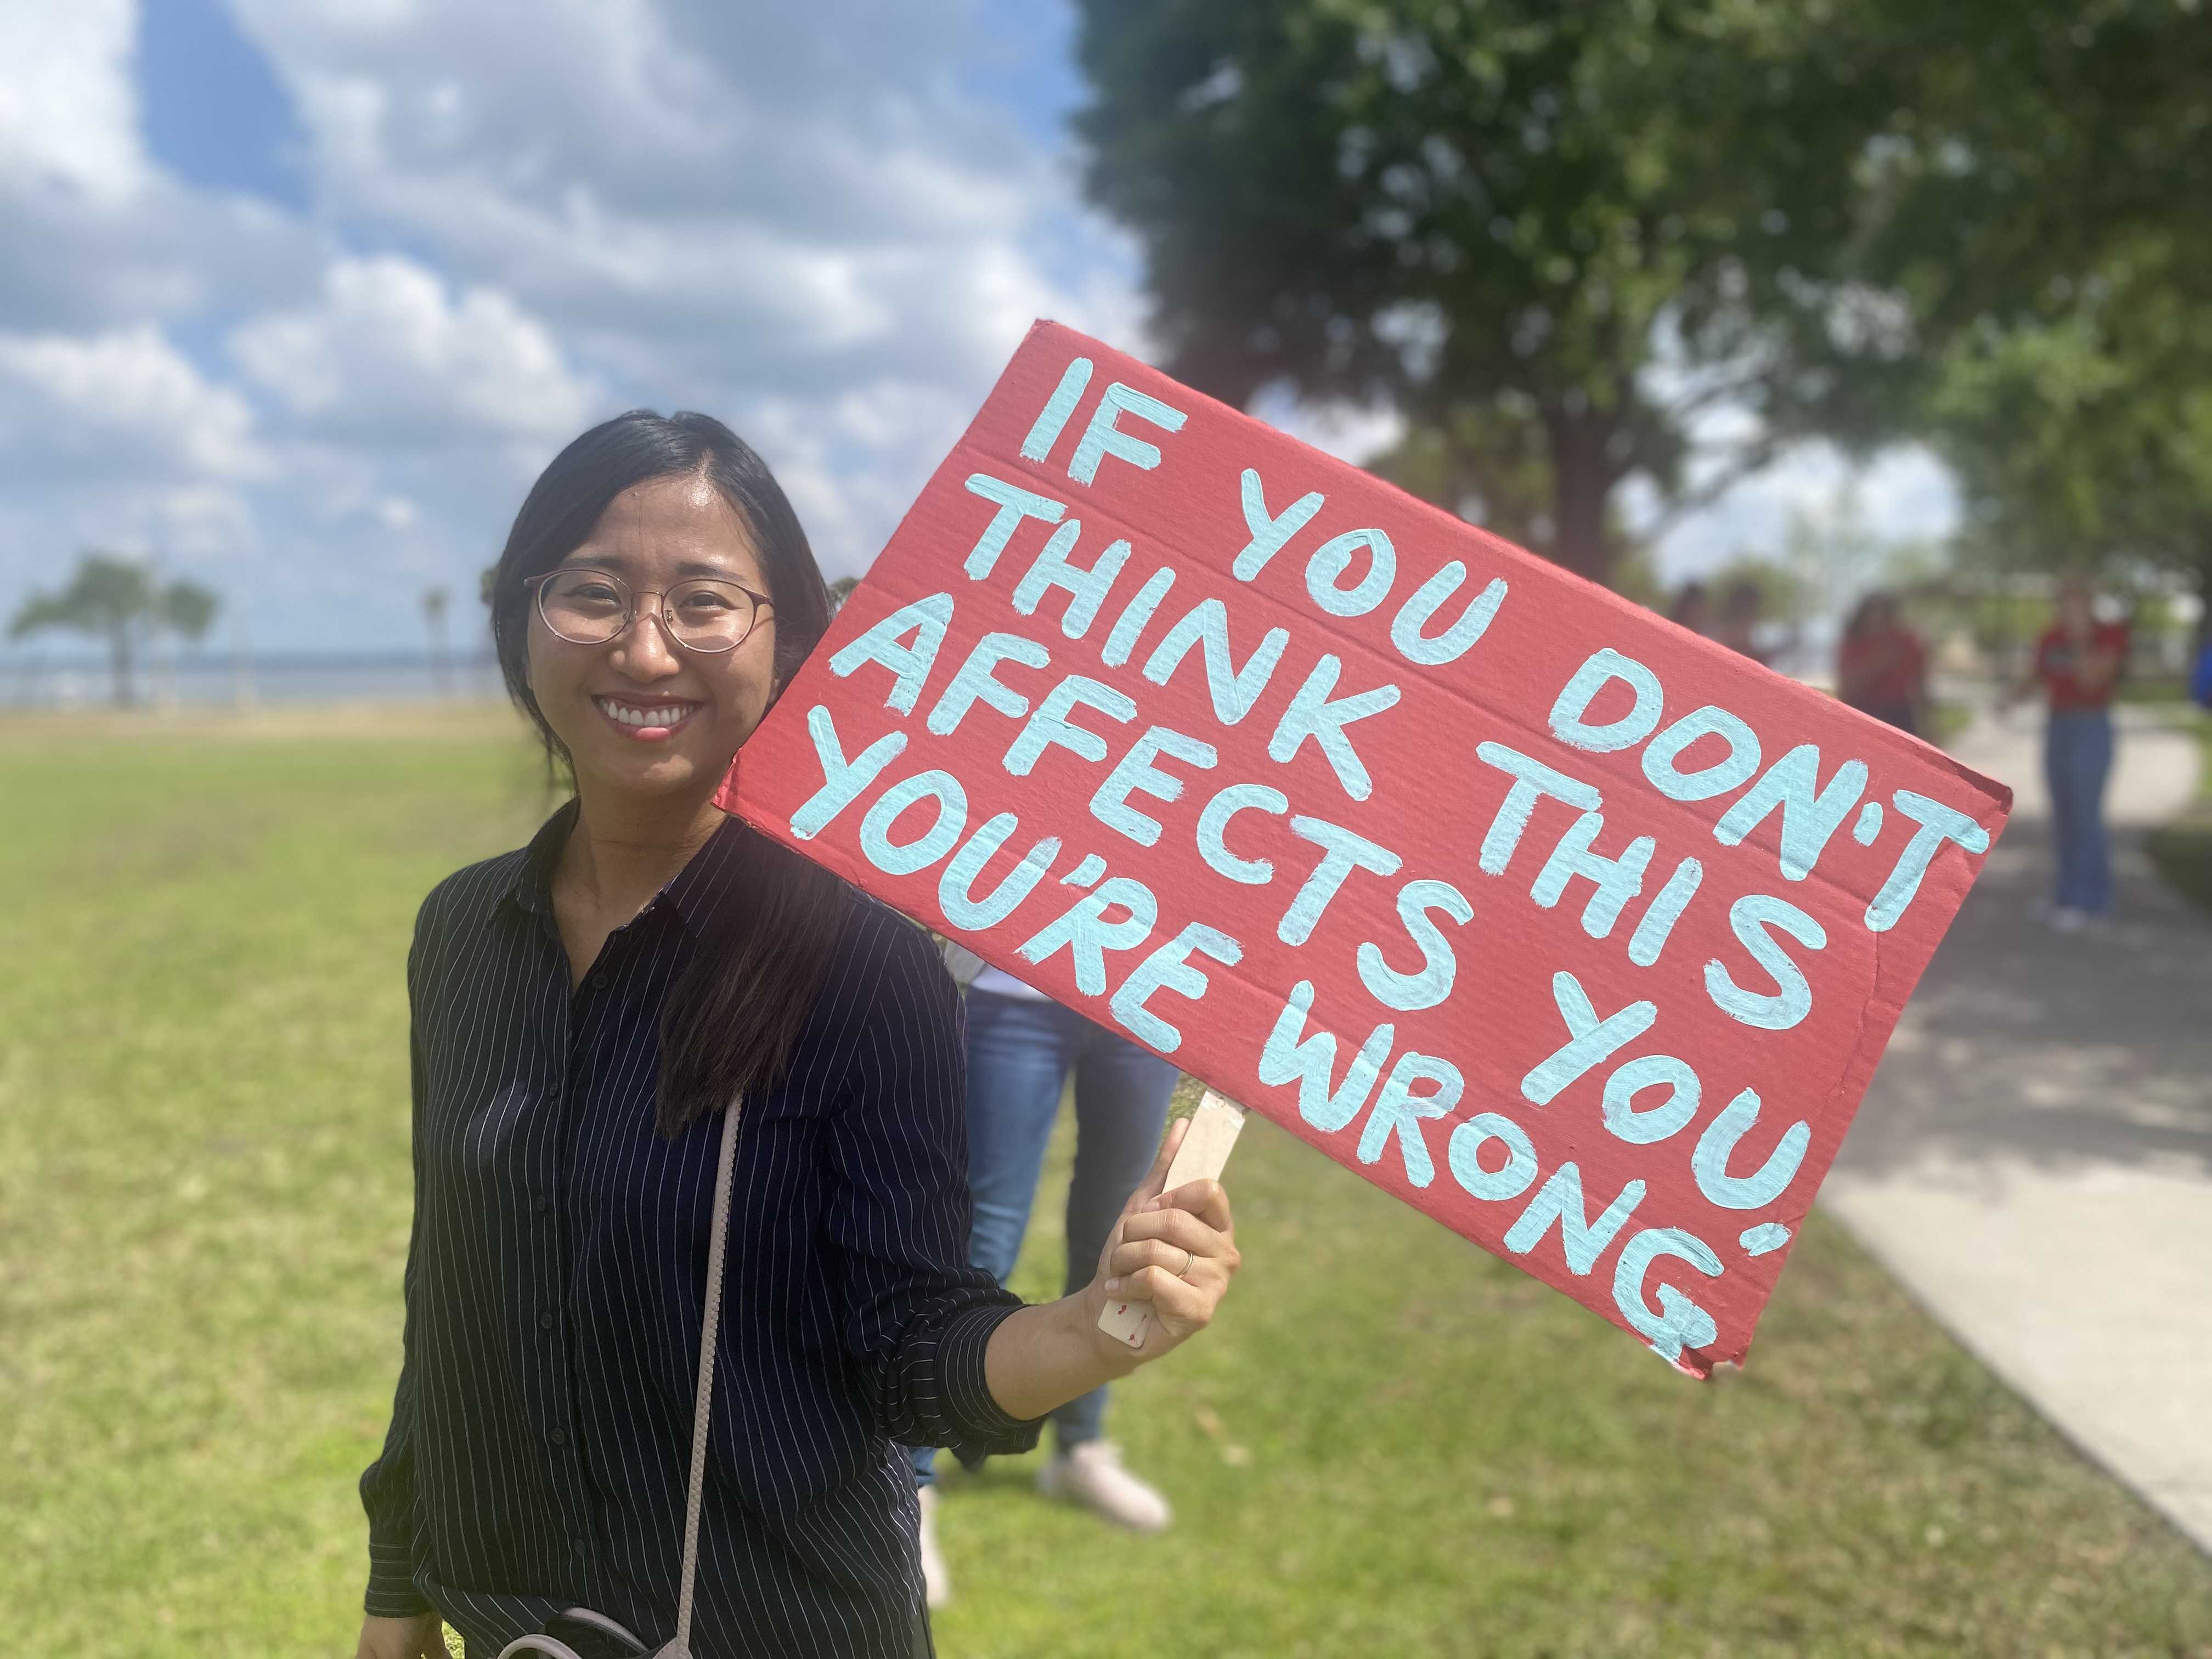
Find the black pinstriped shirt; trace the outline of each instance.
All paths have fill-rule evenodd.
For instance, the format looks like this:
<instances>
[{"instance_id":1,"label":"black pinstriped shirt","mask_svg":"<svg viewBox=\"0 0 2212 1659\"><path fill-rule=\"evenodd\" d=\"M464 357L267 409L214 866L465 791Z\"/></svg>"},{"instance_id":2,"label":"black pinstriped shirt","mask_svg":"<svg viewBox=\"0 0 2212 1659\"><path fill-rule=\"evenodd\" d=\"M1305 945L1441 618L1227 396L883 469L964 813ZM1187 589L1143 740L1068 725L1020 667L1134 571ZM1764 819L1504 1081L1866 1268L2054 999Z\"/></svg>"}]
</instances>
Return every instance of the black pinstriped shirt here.
<instances>
[{"instance_id":1,"label":"black pinstriped shirt","mask_svg":"<svg viewBox=\"0 0 2212 1659\"><path fill-rule=\"evenodd\" d=\"M423 904L410 957L416 1208L405 1283L405 1354L385 1449L360 1482L370 1522L369 1613L404 1615L437 1607L481 1656L579 1602L615 1618L655 1644L672 1636L719 1115L668 1142L653 1127L663 998L695 950L710 949L745 897L733 884L744 826L731 820L637 917L616 932L574 991L550 906L550 877L575 813L572 802L523 850L459 871ZM781 1087L745 1104L738 1144L693 1644L698 1658L908 1656L927 1650L911 1476L895 1441L993 1451L1026 1449L1037 1432L998 1407L983 1380L987 1339L1018 1303L965 1263L969 1224L958 995L923 932L855 893L816 1008Z\"/></svg>"}]
</instances>

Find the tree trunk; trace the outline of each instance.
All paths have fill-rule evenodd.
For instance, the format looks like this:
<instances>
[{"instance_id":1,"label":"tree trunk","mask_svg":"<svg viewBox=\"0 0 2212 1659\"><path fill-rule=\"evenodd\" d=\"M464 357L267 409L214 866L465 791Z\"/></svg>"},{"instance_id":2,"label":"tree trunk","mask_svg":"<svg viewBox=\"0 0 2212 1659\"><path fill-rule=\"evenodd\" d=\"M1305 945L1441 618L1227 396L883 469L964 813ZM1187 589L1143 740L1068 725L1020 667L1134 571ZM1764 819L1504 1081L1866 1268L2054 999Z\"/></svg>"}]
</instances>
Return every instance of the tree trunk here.
<instances>
[{"instance_id":1,"label":"tree trunk","mask_svg":"<svg viewBox=\"0 0 2212 1659\"><path fill-rule=\"evenodd\" d=\"M132 644L128 623L118 623L109 629L113 696L115 704L119 708L131 707L134 702Z\"/></svg>"},{"instance_id":2,"label":"tree trunk","mask_svg":"<svg viewBox=\"0 0 2212 1659\"><path fill-rule=\"evenodd\" d=\"M1553 481L1554 534L1551 556L1557 563L1601 584L1609 584L1613 552L1607 536L1608 500L1616 477L1607 449L1612 423L1602 416L1547 415L1546 424Z\"/></svg>"}]
</instances>

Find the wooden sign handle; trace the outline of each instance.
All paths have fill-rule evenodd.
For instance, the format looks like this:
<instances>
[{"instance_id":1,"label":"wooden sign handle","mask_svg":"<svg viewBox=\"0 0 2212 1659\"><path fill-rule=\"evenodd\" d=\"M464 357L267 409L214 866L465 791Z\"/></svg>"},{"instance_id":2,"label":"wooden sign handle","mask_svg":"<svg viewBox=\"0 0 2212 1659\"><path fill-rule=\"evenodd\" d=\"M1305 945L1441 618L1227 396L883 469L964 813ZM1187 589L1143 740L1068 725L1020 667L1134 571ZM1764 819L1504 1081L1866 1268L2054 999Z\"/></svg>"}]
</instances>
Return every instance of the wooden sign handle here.
<instances>
[{"instance_id":1,"label":"wooden sign handle","mask_svg":"<svg viewBox=\"0 0 2212 1659\"><path fill-rule=\"evenodd\" d=\"M1209 1090L1205 1092L1170 1168L1163 1191L1170 1191L1195 1180L1218 1179L1246 1118L1246 1109ZM1133 1348L1141 1347L1152 1315L1149 1303L1109 1303L1099 1316L1098 1328Z\"/></svg>"}]
</instances>

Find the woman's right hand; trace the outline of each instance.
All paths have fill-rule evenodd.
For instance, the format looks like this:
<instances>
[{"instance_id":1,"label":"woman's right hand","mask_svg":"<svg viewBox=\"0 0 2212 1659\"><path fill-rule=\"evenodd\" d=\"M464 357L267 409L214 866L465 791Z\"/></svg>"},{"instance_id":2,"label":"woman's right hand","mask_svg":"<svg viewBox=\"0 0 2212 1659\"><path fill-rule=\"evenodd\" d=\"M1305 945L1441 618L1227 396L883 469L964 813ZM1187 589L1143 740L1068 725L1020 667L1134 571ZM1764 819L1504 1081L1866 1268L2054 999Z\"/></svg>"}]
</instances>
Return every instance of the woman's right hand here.
<instances>
[{"instance_id":1,"label":"woman's right hand","mask_svg":"<svg viewBox=\"0 0 2212 1659\"><path fill-rule=\"evenodd\" d=\"M356 1659L448 1659L448 1650L442 1634L442 1619L435 1612L404 1618L365 1616L358 1640Z\"/></svg>"}]
</instances>

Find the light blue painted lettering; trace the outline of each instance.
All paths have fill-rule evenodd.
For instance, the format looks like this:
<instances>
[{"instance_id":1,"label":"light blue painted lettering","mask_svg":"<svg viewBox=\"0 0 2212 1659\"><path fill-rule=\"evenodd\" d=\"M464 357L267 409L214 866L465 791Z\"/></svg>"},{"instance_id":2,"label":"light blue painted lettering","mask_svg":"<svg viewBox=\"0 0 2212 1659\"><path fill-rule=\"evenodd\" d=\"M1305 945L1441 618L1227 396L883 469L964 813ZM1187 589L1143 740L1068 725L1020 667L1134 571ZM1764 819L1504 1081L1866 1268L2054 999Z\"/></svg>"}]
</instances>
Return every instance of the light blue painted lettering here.
<instances>
[{"instance_id":1,"label":"light blue painted lettering","mask_svg":"<svg viewBox=\"0 0 2212 1659\"><path fill-rule=\"evenodd\" d=\"M1173 568L1164 567L1154 572L1126 607L1114 626L1101 653L1102 662L1107 666L1119 666L1127 662L1136 643L1176 579Z\"/></svg>"},{"instance_id":2,"label":"light blue painted lettering","mask_svg":"<svg viewBox=\"0 0 2212 1659\"><path fill-rule=\"evenodd\" d=\"M1826 788L1818 787L1819 748L1811 743L1796 746L1774 764L1728 811L1715 827L1715 837L1725 845L1737 845L1778 805L1783 811L1778 864L1785 879L1802 880L1811 872L1831 838L1859 801L1868 781L1869 768L1856 758L1843 763Z\"/></svg>"},{"instance_id":3,"label":"light blue painted lettering","mask_svg":"<svg viewBox=\"0 0 2212 1659\"><path fill-rule=\"evenodd\" d=\"M1535 1105L1546 1105L1589 1070L1651 1027L1656 1018L1656 1004L1647 1000L1632 1003L1601 1020L1573 974L1562 970L1553 974L1553 987L1556 1004L1571 1040L1525 1075L1520 1085L1522 1096Z\"/></svg>"},{"instance_id":4,"label":"light blue painted lettering","mask_svg":"<svg viewBox=\"0 0 2212 1659\"><path fill-rule=\"evenodd\" d=\"M849 762L846 759L829 709L818 703L808 709L807 724L824 776L823 786L795 811L791 820L792 833L798 839L813 839L849 805L907 745L907 733L896 730L879 738Z\"/></svg>"},{"instance_id":5,"label":"light blue painted lettering","mask_svg":"<svg viewBox=\"0 0 2212 1659\"><path fill-rule=\"evenodd\" d=\"M1478 758L1515 779L1486 833L1480 852L1479 868L1493 876L1504 872L1529 822L1538 799L1553 798L1585 812L1596 811L1602 805L1599 791L1590 785L1569 777L1504 744L1487 741L1477 745Z\"/></svg>"},{"instance_id":6,"label":"light blue painted lettering","mask_svg":"<svg viewBox=\"0 0 2212 1659\"><path fill-rule=\"evenodd\" d=\"M1279 516L1271 515L1266 507L1261 481L1256 471L1248 468L1242 472L1241 490L1243 509L1251 539L1233 562L1232 573L1238 581L1251 581L1289 539L1319 512L1326 498L1317 491L1302 495Z\"/></svg>"},{"instance_id":7,"label":"light blue painted lettering","mask_svg":"<svg viewBox=\"0 0 2212 1659\"><path fill-rule=\"evenodd\" d=\"M1092 763L1103 760L1109 750L1103 737L1071 723L1066 717L1077 706L1089 707L1125 724L1137 713L1134 701L1115 688L1078 674L1063 679L1032 713L1006 753L1004 767L1012 775L1027 777L1047 747L1059 745Z\"/></svg>"},{"instance_id":8,"label":"light blue painted lettering","mask_svg":"<svg viewBox=\"0 0 2212 1659\"><path fill-rule=\"evenodd\" d=\"M1780 1224L1769 1222L1745 1230L1739 1237L1738 1244L1749 1255L1757 1256L1770 1253L1788 1243L1791 1236L1790 1229Z\"/></svg>"},{"instance_id":9,"label":"light blue painted lettering","mask_svg":"<svg viewBox=\"0 0 2212 1659\"><path fill-rule=\"evenodd\" d=\"M1181 1047L1182 1031L1147 1006L1149 998L1164 988L1194 1000L1203 998L1209 983L1206 973L1188 962L1194 952L1232 966L1241 961L1243 950L1237 939L1209 926L1194 923L1186 926L1174 939L1153 951L1134 969L1110 1000L1110 1010L1124 1028L1162 1054L1172 1054Z\"/></svg>"},{"instance_id":10,"label":"light blue painted lettering","mask_svg":"<svg viewBox=\"0 0 2212 1659\"><path fill-rule=\"evenodd\" d=\"M1662 716L1663 696L1658 678L1647 666L1608 647L1598 651L1583 663L1560 693L1549 715L1552 734L1571 746L1593 752L1609 752L1629 748L1650 737ZM1620 718L1601 725L1590 725L1583 719L1601 692L1616 679L1633 690L1633 707Z\"/></svg>"},{"instance_id":11,"label":"light blue painted lettering","mask_svg":"<svg viewBox=\"0 0 2212 1659\"><path fill-rule=\"evenodd\" d=\"M1434 1180L1434 1167L1420 1127L1421 1120L1444 1117L1462 1097L1464 1085L1461 1072L1448 1060L1408 1050L1398 1057L1378 1095L1358 1143L1357 1156L1363 1164L1377 1164L1395 1133L1398 1140L1402 1166L1409 1185L1425 1189ZM1425 1092L1415 1093L1417 1084L1432 1085Z\"/></svg>"},{"instance_id":12,"label":"light blue painted lettering","mask_svg":"<svg viewBox=\"0 0 2212 1659\"><path fill-rule=\"evenodd\" d=\"M1350 723L1382 712L1400 702L1400 688L1389 684L1341 699L1330 700L1342 665L1334 653L1322 657L1283 714L1269 742L1268 755L1278 763L1289 763L1309 737L1317 744L1346 793L1355 800L1365 800L1371 793L1371 779L1343 729Z\"/></svg>"},{"instance_id":13,"label":"light blue painted lettering","mask_svg":"<svg viewBox=\"0 0 2212 1659\"><path fill-rule=\"evenodd\" d=\"M887 788L863 818L857 839L863 853L878 869L894 875L913 875L950 853L964 829L967 812L965 791L957 778L942 770L931 770L909 777ZM937 814L930 828L913 842L900 844L890 836L897 818L909 808L927 799L937 803Z\"/></svg>"},{"instance_id":14,"label":"light blue painted lettering","mask_svg":"<svg viewBox=\"0 0 2212 1659\"><path fill-rule=\"evenodd\" d=\"M1489 1201L1504 1201L1520 1196L1534 1182L1540 1164L1527 1133L1509 1118L1496 1113L1475 1114L1454 1129L1448 1143L1448 1164L1455 1179L1472 1197ZM1494 1138L1507 1148L1508 1160L1498 1171L1485 1170L1479 1158L1482 1146Z\"/></svg>"},{"instance_id":15,"label":"light blue painted lettering","mask_svg":"<svg viewBox=\"0 0 2212 1659\"><path fill-rule=\"evenodd\" d=\"M1231 852L1225 845L1225 832L1231 819L1240 811L1255 809L1281 817L1288 809L1288 799L1281 793L1265 785L1248 783L1227 786L1212 796L1200 814L1196 832L1197 847L1206 865L1230 880L1246 885L1265 885L1273 879L1273 865L1267 859L1244 859Z\"/></svg>"},{"instance_id":16,"label":"light blue painted lettering","mask_svg":"<svg viewBox=\"0 0 2212 1659\"><path fill-rule=\"evenodd\" d=\"M1201 646L1205 674L1215 715L1226 726L1235 726L1247 715L1266 687L1289 641L1287 629L1271 629L1240 672L1232 662L1227 631L1227 611L1220 600L1208 598L1197 605L1169 630L1145 665L1142 674L1156 684L1165 685L1194 646Z\"/></svg>"},{"instance_id":17,"label":"light blue painted lettering","mask_svg":"<svg viewBox=\"0 0 2212 1659\"><path fill-rule=\"evenodd\" d=\"M1279 923L1277 937L1291 946L1304 945L1311 936L1327 907L1355 866L1384 876L1395 874L1402 862L1401 857L1350 830L1320 819L1301 816L1290 818L1291 832L1324 849L1322 856Z\"/></svg>"},{"instance_id":18,"label":"light blue painted lettering","mask_svg":"<svg viewBox=\"0 0 2212 1659\"><path fill-rule=\"evenodd\" d=\"M1395 548L1388 534L1377 528L1362 528L1334 537L1318 548L1309 559L1305 578L1309 595L1320 609L1335 617L1348 617L1367 614L1383 603L1395 579ZM1364 550L1368 556L1368 568L1358 582L1348 590L1337 585L1357 553Z\"/></svg>"},{"instance_id":19,"label":"light blue painted lettering","mask_svg":"<svg viewBox=\"0 0 2212 1659\"><path fill-rule=\"evenodd\" d=\"M1119 429L1119 416L1127 414L1171 434L1182 429L1187 417L1183 412L1118 381L1109 385L1075 451L1067 472L1072 480L1085 485L1094 483L1102 458L1109 453L1146 471L1159 466L1162 454L1156 445Z\"/></svg>"},{"instance_id":20,"label":"light blue painted lettering","mask_svg":"<svg viewBox=\"0 0 2212 1659\"><path fill-rule=\"evenodd\" d=\"M969 491L998 503L999 509L969 554L963 567L970 580L981 580L990 575L1015 530L1024 518L1034 518L1047 523L1059 523L1066 511L1065 504L986 474L975 473L964 481Z\"/></svg>"},{"instance_id":21,"label":"light blue painted lettering","mask_svg":"<svg viewBox=\"0 0 2212 1659\"><path fill-rule=\"evenodd\" d=\"M1714 1205L1734 1210L1755 1210L1771 1203L1782 1194L1799 1170L1810 1139L1809 1125L1802 1120L1791 1123L1757 1172L1741 1177L1728 1174L1728 1165L1741 1138L1755 1124L1762 1106L1757 1092L1745 1088L1702 1133L1692 1157L1692 1169L1700 1192Z\"/></svg>"},{"instance_id":22,"label":"light blue painted lettering","mask_svg":"<svg viewBox=\"0 0 2212 1659\"><path fill-rule=\"evenodd\" d=\"M1382 1005L1404 1012L1436 1006L1449 996L1455 980L1455 953L1427 912L1442 909L1461 926L1471 921L1474 911L1467 898L1448 882L1427 879L1411 882L1401 890L1396 906L1399 921L1422 955L1422 966L1413 973L1402 973L1390 967L1374 942L1363 942L1357 951L1358 969L1363 984Z\"/></svg>"},{"instance_id":23,"label":"light blue painted lettering","mask_svg":"<svg viewBox=\"0 0 2212 1659\"><path fill-rule=\"evenodd\" d=\"M1625 905L1640 894L1646 869L1656 846L1654 837L1637 836L1617 859L1595 854L1593 844L1604 823L1602 813L1594 811L1583 814L1562 837L1531 887L1531 898L1543 908L1556 908L1570 880L1578 876L1590 880L1595 889L1583 913L1580 924L1587 935L1596 939L1607 937Z\"/></svg>"},{"instance_id":24,"label":"light blue painted lettering","mask_svg":"<svg viewBox=\"0 0 2212 1659\"><path fill-rule=\"evenodd\" d=\"M1096 884L1106 873L1107 866L1103 857L1094 853L1085 856L1060 879L1060 884L1080 889L1087 889Z\"/></svg>"},{"instance_id":25,"label":"light blue painted lettering","mask_svg":"<svg viewBox=\"0 0 2212 1659\"><path fill-rule=\"evenodd\" d=\"M1753 776L1760 763L1760 746L1755 733L1738 716L1709 704L1676 720L1653 739L1642 756L1642 768L1648 781L1665 797L1684 802L1705 800L1735 789ZM1729 754L1710 765L1691 772L1683 772L1676 763L1691 745L1706 737L1718 737L1728 745Z\"/></svg>"},{"instance_id":26,"label":"light blue painted lettering","mask_svg":"<svg viewBox=\"0 0 2212 1659\"><path fill-rule=\"evenodd\" d=\"M830 659L831 672L847 678L865 663L873 662L890 670L896 678L884 705L903 714L911 714L943 641L954 610L951 593L939 592L896 610L840 649ZM915 636L912 645L900 645L899 641L909 633Z\"/></svg>"},{"instance_id":27,"label":"light blue painted lettering","mask_svg":"<svg viewBox=\"0 0 2212 1659\"><path fill-rule=\"evenodd\" d=\"M1698 860L1687 858L1682 860L1640 920L1630 942L1626 954L1633 964L1647 967L1656 963L1675 926L1701 884L1703 867Z\"/></svg>"},{"instance_id":28,"label":"light blue painted lettering","mask_svg":"<svg viewBox=\"0 0 2212 1659\"><path fill-rule=\"evenodd\" d=\"M1871 846L1880 835L1884 819L1883 806L1877 801L1868 801L1863 805L1852 831L1854 840L1863 847Z\"/></svg>"},{"instance_id":29,"label":"light blue painted lettering","mask_svg":"<svg viewBox=\"0 0 2212 1659\"><path fill-rule=\"evenodd\" d=\"M972 886L1018 828L1017 814L1001 811L981 825L957 851L940 876L938 900L947 921L955 927L973 931L985 930L1004 921L1034 890L1060 853L1061 843L1055 836L1040 840L986 898L974 898Z\"/></svg>"},{"instance_id":30,"label":"light blue painted lettering","mask_svg":"<svg viewBox=\"0 0 2212 1659\"><path fill-rule=\"evenodd\" d=\"M978 700L1010 718L1019 719L1030 711L1029 699L997 681L993 672L998 664L1010 659L1036 669L1049 666L1050 658L1047 647L1020 635L995 631L983 635L947 685L927 716L927 729L937 735L951 735Z\"/></svg>"},{"instance_id":31,"label":"light blue painted lettering","mask_svg":"<svg viewBox=\"0 0 2212 1659\"><path fill-rule=\"evenodd\" d=\"M1394 647L1410 661L1424 665L1439 665L1456 660L1481 639L1507 595L1508 585L1504 578L1494 578L1472 599L1458 620L1439 635L1427 638L1421 630L1467 578L1467 568L1456 559L1447 563L1410 596L1393 622L1390 635Z\"/></svg>"},{"instance_id":32,"label":"light blue painted lettering","mask_svg":"<svg viewBox=\"0 0 2212 1659\"><path fill-rule=\"evenodd\" d=\"M1776 981L1776 994L1756 994L1739 987L1718 959L1707 962L1705 982L1713 1004L1731 1018L1758 1029L1777 1030L1793 1029L1809 1014L1813 1004L1809 984L1792 958L1774 939L1771 929L1778 928L1810 950L1824 950L1826 941L1825 929L1816 919L1786 901L1769 896L1751 893L1739 897L1729 908L1730 929L1754 959Z\"/></svg>"},{"instance_id":33,"label":"light blue painted lettering","mask_svg":"<svg viewBox=\"0 0 2212 1659\"><path fill-rule=\"evenodd\" d=\"M1300 1116L1309 1124L1328 1133L1341 1130L1356 1117L1373 1090L1395 1041L1395 1027L1389 1024L1377 1025L1348 1065L1342 1083L1331 1087L1339 1042L1334 1032L1318 1028L1310 1037L1304 1035L1315 996L1312 982L1302 980L1294 986L1262 1048L1258 1065L1259 1080L1268 1086L1297 1085Z\"/></svg>"},{"instance_id":34,"label":"light blue painted lettering","mask_svg":"<svg viewBox=\"0 0 2212 1659\"><path fill-rule=\"evenodd\" d=\"M1614 1070L1607 1079L1602 1097L1605 1124L1615 1137L1629 1144L1647 1145L1662 1141L1678 1132L1695 1117L1701 1098L1701 1083L1696 1073L1684 1061L1671 1055L1654 1054L1631 1060ZM1662 1085L1669 1090L1667 1098L1657 1106L1639 1109L1634 1104L1636 1095Z\"/></svg>"},{"instance_id":35,"label":"light blue painted lettering","mask_svg":"<svg viewBox=\"0 0 2212 1659\"><path fill-rule=\"evenodd\" d=\"M1218 762L1213 746L1163 726L1150 726L1116 765L1091 799L1090 812L1103 823L1144 846L1156 845L1162 833L1159 822L1129 804L1129 794L1139 792L1170 804L1181 798L1186 781L1149 763L1155 756L1164 754L1202 769L1212 769Z\"/></svg>"},{"instance_id":36,"label":"light blue painted lettering","mask_svg":"<svg viewBox=\"0 0 2212 1659\"><path fill-rule=\"evenodd\" d=\"M1019 613L1032 616L1046 592L1056 586L1069 594L1061 621L1061 633L1070 640L1082 637L1102 609L1113 584L1131 556L1131 545L1126 539L1116 539L1107 547L1088 570L1070 563L1067 556L1079 538L1081 521L1072 518L1059 526L1016 588L1012 601Z\"/></svg>"},{"instance_id":37,"label":"light blue painted lettering","mask_svg":"<svg viewBox=\"0 0 2212 1659\"><path fill-rule=\"evenodd\" d=\"M1686 1261L1707 1277L1717 1277L1723 1269L1717 1255L1704 1242L1680 1228L1640 1231L1624 1248L1616 1267L1613 1289L1616 1305L1623 1316L1662 1357L1679 1365L1684 1347L1702 1348L1717 1340L1717 1328L1710 1316L1698 1304L1669 1285L1657 1286L1658 1310L1656 1313L1644 1300L1644 1285L1652 1261L1664 1256Z\"/></svg>"},{"instance_id":38,"label":"light blue painted lettering","mask_svg":"<svg viewBox=\"0 0 2212 1659\"><path fill-rule=\"evenodd\" d=\"M1070 951L1077 988L1085 994L1103 997L1108 989L1103 952L1129 951L1141 946L1149 937L1157 919L1157 903L1150 888L1131 878L1114 876L1082 896L1061 916L1050 922L1018 948L1018 953L1027 961L1042 965L1063 946ZM1106 909L1117 907L1127 913L1110 923L1104 919Z\"/></svg>"},{"instance_id":39,"label":"light blue painted lettering","mask_svg":"<svg viewBox=\"0 0 2212 1659\"><path fill-rule=\"evenodd\" d=\"M1559 1229L1561 1246L1570 1271L1580 1277L1588 1274L1640 1203L1646 1189L1642 1179L1630 1181L1599 1218L1592 1222L1588 1217L1578 1166L1571 1161L1560 1166L1537 1193L1504 1237L1504 1246L1516 1255L1525 1255L1536 1247L1556 1219Z\"/></svg>"},{"instance_id":40,"label":"light blue painted lettering","mask_svg":"<svg viewBox=\"0 0 2212 1659\"><path fill-rule=\"evenodd\" d=\"M1871 932L1885 932L1893 927L1917 895L1923 878L1938 850L1946 842L1957 844L1971 855L1985 854L1990 842L1987 830L1963 812L1913 791L1900 788L1893 793L1892 805L1919 826L1866 913L1865 924Z\"/></svg>"},{"instance_id":41,"label":"light blue painted lettering","mask_svg":"<svg viewBox=\"0 0 2212 1659\"><path fill-rule=\"evenodd\" d=\"M1090 358L1079 356L1070 361L1054 390L1040 413L1020 448L1023 458L1035 462L1046 459L1073 412L1093 373L1094 366Z\"/></svg>"}]
</instances>

